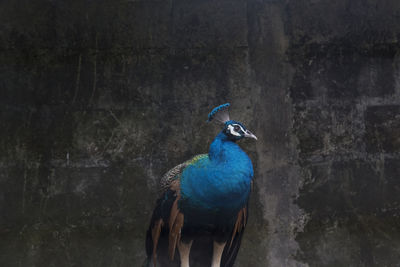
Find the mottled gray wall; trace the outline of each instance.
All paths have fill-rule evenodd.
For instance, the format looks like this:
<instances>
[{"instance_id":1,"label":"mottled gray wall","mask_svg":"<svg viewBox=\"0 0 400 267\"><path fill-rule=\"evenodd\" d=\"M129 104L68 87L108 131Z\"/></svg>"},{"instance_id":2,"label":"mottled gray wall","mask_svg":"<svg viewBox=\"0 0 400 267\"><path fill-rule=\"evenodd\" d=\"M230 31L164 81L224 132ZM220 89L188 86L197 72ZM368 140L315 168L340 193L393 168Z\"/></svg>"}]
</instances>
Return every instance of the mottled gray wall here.
<instances>
[{"instance_id":1,"label":"mottled gray wall","mask_svg":"<svg viewBox=\"0 0 400 267\"><path fill-rule=\"evenodd\" d=\"M144 236L157 193L157 183L163 172L197 153L204 153L218 130L217 126L204 123L211 107L228 101L232 103L232 117L245 123L259 138L259 142L245 141L240 144L250 155L256 168L255 187L251 200L250 220L236 266L400 266L400 45L400 2L396 0L280 0L190 0L54 1L0 1L0 266L140 266L144 258Z\"/></svg>"}]
</instances>

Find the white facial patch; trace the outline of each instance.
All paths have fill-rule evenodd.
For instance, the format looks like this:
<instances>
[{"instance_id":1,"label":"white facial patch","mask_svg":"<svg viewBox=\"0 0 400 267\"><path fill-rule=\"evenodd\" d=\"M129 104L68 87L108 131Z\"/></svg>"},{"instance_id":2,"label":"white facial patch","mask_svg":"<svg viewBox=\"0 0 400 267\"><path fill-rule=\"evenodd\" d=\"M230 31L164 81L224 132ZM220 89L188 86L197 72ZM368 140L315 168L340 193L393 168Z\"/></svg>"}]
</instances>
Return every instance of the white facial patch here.
<instances>
[{"instance_id":1,"label":"white facial patch","mask_svg":"<svg viewBox=\"0 0 400 267\"><path fill-rule=\"evenodd\" d=\"M232 125L228 125L228 129L230 133L231 134L235 136L239 136L238 137L242 135L239 132L240 130L244 132L245 132L245 131L242 126L241 126L238 124L234 124ZM237 129L237 126L240 127L239 131L235 131L235 126Z\"/></svg>"}]
</instances>

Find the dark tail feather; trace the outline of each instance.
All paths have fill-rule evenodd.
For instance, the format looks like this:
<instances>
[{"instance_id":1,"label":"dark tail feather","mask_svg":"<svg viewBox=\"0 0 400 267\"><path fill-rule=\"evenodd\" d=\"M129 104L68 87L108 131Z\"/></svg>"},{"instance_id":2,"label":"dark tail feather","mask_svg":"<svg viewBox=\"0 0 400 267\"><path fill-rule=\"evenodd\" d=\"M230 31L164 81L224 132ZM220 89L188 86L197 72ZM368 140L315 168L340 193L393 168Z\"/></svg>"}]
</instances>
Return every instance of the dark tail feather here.
<instances>
[{"instance_id":1,"label":"dark tail feather","mask_svg":"<svg viewBox=\"0 0 400 267\"><path fill-rule=\"evenodd\" d=\"M224 250L221 261L221 267L232 267L234 263L238 253L240 246L243 234L244 231L242 229L241 233L237 234L234 239L230 248L228 246L229 244L226 245L228 248Z\"/></svg>"},{"instance_id":2,"label":"dark tail feather","mask_svg":"<svg viewBox=\"0 0 400 267\"><path fill-rule=\"evenodd\" d=\"M174 192L169 190L158 200L151 219L149 228L146 235L146 247L147 261L148 267L179 267L179 257L171 262L168 257L168 240L169 232L168 221L172 205L175 199Z\"/></svg>"},{"instance_id":3,"label":"dark tail feather","mask_svg":"<svg viewBox=\"0 0 400 267\"><path fill-rule=\"evenodd\" d=\"M223 252L222 258L221 261L221 267L232 267L234 263L238 253L241 243L241 242L244 232L246 226L248 221L248 204L246 207L239 211L237 220L235 224L234 228L232 232L232 236L231 240L228 240L228 241Z\"/></svg>"}]
</instances>

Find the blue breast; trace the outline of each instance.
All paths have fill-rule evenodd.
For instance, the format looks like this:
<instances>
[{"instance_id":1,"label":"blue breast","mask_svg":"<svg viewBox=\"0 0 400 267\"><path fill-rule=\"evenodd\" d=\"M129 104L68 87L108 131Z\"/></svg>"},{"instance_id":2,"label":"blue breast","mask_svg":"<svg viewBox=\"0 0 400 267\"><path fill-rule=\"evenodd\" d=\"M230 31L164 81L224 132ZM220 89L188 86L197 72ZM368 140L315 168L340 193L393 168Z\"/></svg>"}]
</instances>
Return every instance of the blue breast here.
<instances>
[{"instance_id":1,"label":"blue breast","mask_svg":"<svg viewBox=\"0 0 400 267\"><path fill-rule=\"evenodd\" d=\"M251 183L253 176L253 167L251 161L247 155L236 143L229 141L223 133L220 133L215 139L210 147L209 156L202 158L186 167L182 174L181 181L181 194L186 206L204 210L236 214L237 211L246 205L250 191Z\"/></svg>"}]
</instances>

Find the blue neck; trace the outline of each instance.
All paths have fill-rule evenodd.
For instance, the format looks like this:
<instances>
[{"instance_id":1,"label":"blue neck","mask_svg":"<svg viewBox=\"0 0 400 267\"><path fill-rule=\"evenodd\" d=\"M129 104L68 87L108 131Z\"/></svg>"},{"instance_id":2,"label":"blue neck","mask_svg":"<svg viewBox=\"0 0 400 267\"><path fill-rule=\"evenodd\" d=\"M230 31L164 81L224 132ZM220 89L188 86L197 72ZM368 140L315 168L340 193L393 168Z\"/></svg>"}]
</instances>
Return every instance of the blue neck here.
<instances>
[{"instance_id":1,"label":"blue neck","mask_svg":"<svg viewBox=\"0 0 400 267\"><path fill-rule=\"evenodd\" d=\"M231 152L230 154L229 152L231 151L227 151L227 147L224 145L231 145L236 146L240 149L233 141L229 140L229 138L221 131L216 137L212 143L211 144L209 150L209 157L211 161L225 162L229 160Z\"/></svg>"},{"instance_id":2,"label":"blue neck","mask_svg":"<svg viewBox=\"0 0 400 267\"><path fill-rule=\"evenodd\" d=\"M206 209L225 210L229 210L234 213L244 206L247 201L250 190L250 182L253 177L253 168L250 160L247 155L236 143L232 141L221 131L216 137L210 146L208 157L193 164L185 168L182 175L181 182L181 190L183 198L194 205L199 205Z\"/></svg>"}]
</instances>

